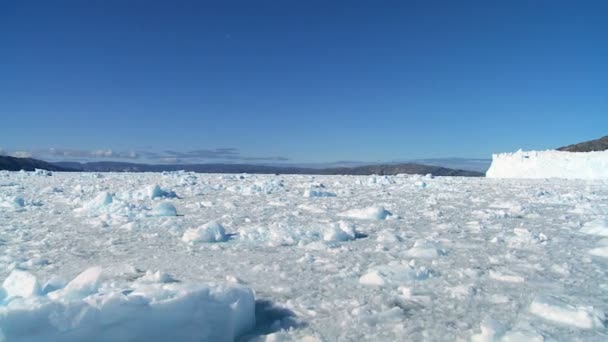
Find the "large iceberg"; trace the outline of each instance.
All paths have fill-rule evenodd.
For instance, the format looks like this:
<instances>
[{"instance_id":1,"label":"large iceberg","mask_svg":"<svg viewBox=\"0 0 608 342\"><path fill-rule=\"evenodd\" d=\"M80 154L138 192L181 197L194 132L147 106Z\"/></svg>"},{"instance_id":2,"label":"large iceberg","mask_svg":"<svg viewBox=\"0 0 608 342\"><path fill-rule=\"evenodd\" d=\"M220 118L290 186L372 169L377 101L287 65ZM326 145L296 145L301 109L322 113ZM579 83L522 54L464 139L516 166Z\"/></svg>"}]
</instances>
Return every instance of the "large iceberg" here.
<instances>
[{"instance_id":1,"label":"large iceberg","mask_svg":"<svg viewBox=\"0 0 608 342\"><path fill-rule=\"evenodd\" d=\"M575 179L608 179L608 150L604 151L586 152L566 152L553 150L541 151L524 151L520 150L514 153L509 153L493 154L492 163L486 174L487 178L552 178Z\"/></svg>"}]
</instances>

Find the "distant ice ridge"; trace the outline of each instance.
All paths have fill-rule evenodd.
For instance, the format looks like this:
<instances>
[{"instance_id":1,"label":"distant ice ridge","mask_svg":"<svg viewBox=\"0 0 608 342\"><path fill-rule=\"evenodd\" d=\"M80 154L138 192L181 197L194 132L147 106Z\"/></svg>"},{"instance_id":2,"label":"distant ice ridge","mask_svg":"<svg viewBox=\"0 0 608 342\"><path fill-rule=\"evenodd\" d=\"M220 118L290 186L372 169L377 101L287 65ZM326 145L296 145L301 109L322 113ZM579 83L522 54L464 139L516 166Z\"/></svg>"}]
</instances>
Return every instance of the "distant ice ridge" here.
<instances>
[{"instance_id":1,"label":"distant ice ridge","mask_svg":"<svg viewBox=\"0 0 608 342\"><path fill-rule=\"evenodd\" d=\"M608 150L604 151L588 152L566 152L553 150L541 151L524 151L520 150L514 153L510 153L494 154L491 166L487 172L485 177L492 178L552 178L575 179L608 179Z\"/></svg>"},{"instance_id":2,"label":"distant ice ridge","mask_svg":"<svg viewBox=\"0 0 608 342\"><path fill-rule=\"evenodd\" d=\"M231 341L252 329L255 324L255 298L251 289L238 285L209 285L178 282L166 274L149 272L133 282L119 285L120 281L108 278L100 267L93 267L86 270L60 289L40 286L35 276L25 271L14 270L4 282L0 292L0 341L56 342L91 341Z\"/></svg>"}]
</instances>

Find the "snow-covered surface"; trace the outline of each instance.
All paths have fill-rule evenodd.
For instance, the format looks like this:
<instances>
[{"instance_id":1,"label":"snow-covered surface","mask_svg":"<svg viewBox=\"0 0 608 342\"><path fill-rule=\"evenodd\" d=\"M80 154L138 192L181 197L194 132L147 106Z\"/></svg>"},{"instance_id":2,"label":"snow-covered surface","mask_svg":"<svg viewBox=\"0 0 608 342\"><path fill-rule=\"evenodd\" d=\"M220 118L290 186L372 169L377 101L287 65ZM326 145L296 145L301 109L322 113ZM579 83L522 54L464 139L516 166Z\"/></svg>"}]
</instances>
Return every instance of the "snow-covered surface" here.
<instances>
[{"instance_id":1,"label":"snow-covered surface","mask_svg":"<svg viewBox=\"0 0 608 342\"><path fill-rule=\"evenodd\" d=\"M608 150L604 151L586 152L567 152L554 150L540 151L524 151L520 150L514 153L493 154L492 163L485 175L489 178L521 178L528 179L551 178L576 179L608 179Z\"/></svg>"},{"instance_id":2,"label":"snow-covered surface","mask_svg":"<svg viewBox=\"0 0 608 342\"><path fill-rule=\"evenodd\" d=\"M179 172L170 173L118 174L0 172L0 341L128 340L134 336L146 340L238 340L379 341L411 340L488 341L607 341L606 316L608 307L608 180L522 180L405 176L324 176L204 175ZM307 189L331 193L336 196L303 196Z\"/></svg>"}]
</instances>

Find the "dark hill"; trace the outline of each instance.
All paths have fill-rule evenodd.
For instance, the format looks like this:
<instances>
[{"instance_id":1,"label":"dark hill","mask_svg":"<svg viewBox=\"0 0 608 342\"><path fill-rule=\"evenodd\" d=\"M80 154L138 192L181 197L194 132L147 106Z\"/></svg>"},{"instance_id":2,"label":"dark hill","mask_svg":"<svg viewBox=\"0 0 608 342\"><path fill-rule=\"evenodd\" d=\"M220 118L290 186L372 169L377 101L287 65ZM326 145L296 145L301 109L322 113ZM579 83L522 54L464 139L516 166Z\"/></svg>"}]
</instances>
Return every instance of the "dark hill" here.
<instances>
[{"instance_id":1,"label":"dark hill","mask_svg":"<svg viewBox=\"0 0 608 342\"><path fill-rule=\"evenodd\" d=\"M558 150L562 151L575 152L582 152L601 151L608 150L608 136L602 137L602 138L585 142L570 145L558 148Z\"/></svg>"},{"instance_id":2,"label":"dark hill","mask_svg":"<svg viewBox=\"0 0 608 342\"><path fill-rule=\"evenodd\" d=\"M23 170L28 171L32 171L37 168L52 171L73 171L68 168L56 165L40 160L29 158L20 158L8 156L0 156L0 170L18 171Z\"/></svg>"}]
</instances>

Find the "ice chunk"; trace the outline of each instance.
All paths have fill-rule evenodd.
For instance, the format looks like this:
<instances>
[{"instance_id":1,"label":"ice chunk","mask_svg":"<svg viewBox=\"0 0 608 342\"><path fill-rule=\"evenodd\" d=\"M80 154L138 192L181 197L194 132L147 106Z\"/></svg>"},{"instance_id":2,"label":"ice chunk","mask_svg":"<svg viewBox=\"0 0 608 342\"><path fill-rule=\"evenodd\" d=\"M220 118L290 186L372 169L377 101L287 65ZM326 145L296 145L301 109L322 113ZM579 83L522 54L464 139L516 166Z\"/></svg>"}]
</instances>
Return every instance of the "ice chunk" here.
<instances>
[{"instance_id":1,"label":"ice chunk","mask_svg":"<svg viewBox=\"0 0 608 342\"><path fill-rule=\"evenodd\" d=\"M525 282L525 278L521 276L511 272L501 272L493 270L489 270L489 277L492 279L503 282L514 283L521 283Z\"/></svg>"},{"instance_id":2,"label":"ice chunk","mask_svg":"<svg viewBox=\"0 0 608 342\"><path fill-rule=\"evenodd\" d=\"M359 282L360 283L364 285L375 286L383 286L387 283L386 282L382 275L381 275L379 271L371 271L367 273L360 277Z\"/></svg>"},{"instance_id":3,"label":"ice chunk","mask_svg":"<svg viewBox=\"0 0 608 342\"><path fill-rule=\"evenodd\" d=\"M13 197L11 203L12 201L13 206L18 207L24 207L25 205L25 201L22 197L18 196L14 196L16 197Z\"/></svg>"},{"instance_id":4,"label":"ice chunk","mask_svg":"<svg viewBox=\"0 0 608 342\"><path fill-rule=\"evenodd\" d=\"M367 273L360 277L359 282L364 285L381 286L396 286L416 281L425 280L434 276L435 276L435 272L423 266L416 267L409 264L397 263L389 263L388 265L384 265L372 268Z\"/></svg>"},{"instance_id":5,"label":"ice chunk","mask_svg":"<svg viewBox=\"0 0 608 342\"><path fill-rule=\"evenodd\" d=\"M177 280L167 273L159 271L154 272L148 271L146 271L146 274L137 280L138 282L143 283L170 283L177 282Z\"/></svg>"},{"instance_id":6,"label":"ice chunk","mask_svg":"<svg viewBox=\"0 0 608 342\"><path fill-rule=\"evenodd\" d=\"M65 287L66 283L62 278L56 275L52 275L50 279L46 281L46 282L42 288L42 292L43 294L47 294L53 291L55 291L64 287Z\"/></svg>"},{"instance_id":7,"label":"ice chunk","mask_svg":"<svg viewBox=\"0 0 608 342\"><path fill-rule=\"evenodd\" d=\"M16 196L4 199L0 199L0 207L11 208L20 209L26 206L26 201L23 197L19 196Z\"/></svg>"},{"instance_id":8,"label":"ice chunk","mask_svg":"<svg viewBox=\"0 0 608 342\"><path fill-rule=\"evenodd\" d=\"M411 257L417 258L428 259L433 259L446 254L446 252L444 249L440 248L434 243L429 241L423 240L417 240L414 244L412 248L407 251L407 255Z\"/></svg>"},{"instance_id":9,"label":"ice chunk","mask_svg":"<svg viewBox=\"0 0 608 342\"><path fill-rule=\"evenodd\" d=\"M35 168L33 172L34 175L39 176L52 176L52 172L47 170Z\"/></svg>"},{"instance_id":10,"label":"ice chunk","mask_svg":"<svg viewBox=\"0 0 608 342\"><path fill-rule=\"evenodd\" d=\"M72 280L62 289L54 292L49 293L49 296L54 299L60 298L75 299L81 299L96 292L100 285L102 278L102 268L97 266L95 267L91 267L85 270Z\"/></svg>"},{"instance_id":11,"label":"ice chunk","mask_svg":"<svg viewBox=\"0 0 608 342\"><path fill-rule=\"evenodd\" d=\"M106 191L99 193L94 199L90 201L85 204L85 208L89 209L93 209L109 205L113 202L113 195L110 193Z\"/></svg>"},{"instance_id":12,"label":"ice chunk","mask_svg":"<svg viewBox=\"0 0 608 342\"><path fill-rule=\"evenodd\" d=\"M493 319L488 318L483 320L480 326L481 332L472 336L471 339L472 342L492 342L496 341L505 342L543 342L545 337L532 330L520 330L516 329L508 330L508 327Z\"/></svg>"},{"instance_id":13,"label":"ice chunk","mask_svg":"<svg viewBox=\"0 0 608 342\"><path fill-rule=\"evenodd\" d=\"M5 292L5 296L9 299L15 297L21 297L26 298L40 294L40 287L38 282L35 276L28 272L19 270L13 270L5 280L2 286Z\"/></svg>"},{"instance_id":14,"label":"ice chunk","mask_svg":"<svg viewBox=\"0 0 608 342\"><path fill-rule=\"evenodd\" d=\"M376 185L374 184L383 185L390 185L395 184L395 180L391 177L386 175L379 176L375 175L368 178L367 183L369 185Z\"/></svg>"},{"instance_id":15,"label":"ice chunk","mask_svg":"<svg viewBox=\"0 0 608 342\"><path fill-rule=\"evenodd\" d=\"M168 202L163 202L158 204L157 204L152 211L153 216L177 216L177 211L174 205Z\"/></svg>"},{"instance_id":16,"label":"ice chunk","mask_svg":"<svg viewBox=\"0 0 608 342\"><path fill-rule=\"evenodd\" d=\"M332 224L324 230L323 239L326 241L343 241L354 240L356 237L356 233L354 225L348 223L343 221L341 221Z\"/></svg>"},{"instance_id":17,"label":"ice chunk","mask_svg":"<svg viewBox=\"0 0 608 342\"><path fill-rule=\"evenodd\" d=\"M383 207L379 206L374 206L358 209L352 209L338 214L338 216L347 217L356 219L377 220L383 220L388 218L392 214Z\"/></svg>"},{"instance_id":18,"label":"ice chunk","mask_svg":"<svg viewBox=\"0 0 608 342\"><path fill-rule=\"evenodd\" d=\"M490 318L485 318L480 325L481 332L472 336L471 339L472 342L492 342L498 340L498 338L504 334L506 330L505 326L499 322L495 320Z\"/></svg>"},{"instance_id":19,"label":"ice chunk","mask_svg":"<svg viewBox=\"0 0 608 342\"><path fill-rule=\"evenodd\" d=\"M312 198L313 197L334 197L337 195L336 194L331 192L319 190L311 189L307 189L306 191L305 189L303 196L306 197Z\"/></svg>"},{"instance_id":20,"label":"ice chunk","mask_svg":"<svg viewBox=\"0 0 608 342\"><path fill-rule=\"evenodd\" d=\"M588 253L595 256L606 258L608 258L608 246L603 246L601 247L597 247L590 250L589 251Z\"/></svg>"},{"instance_id":21,"label":"ice chunk","mask_svg":"<svg viewBox=\"0 0 608 342\"><path fill-rule=\"evenodd\" d=\"M200 227L196 228L192 228L185 231L182 237L182 241L189 243L203 243L222 242L228 240L224 227L215 221L212 221Z\"/></svg>"},{"instance_id":22,"label":"ice chunk","mask_svg":"<svg viewBox=\"0 0 608 342\"><path fill-rule=\"evenodd\" d=\"M376 241L377 241L381 243L397 243L402 241L403 239L402 238L391 231L386 230L382 230L377 234Z\"/></svg>"},{"instance_id":23,"label":"ice chunk","mask_svg":"<svg viewBox=\"0 0 608 342\"><path fill-rule=\"evenodd\" d=\"M603 312L590 306L576 306L568 303L558 298L551 296L537 296L530 305L529 310L532 313L544 319L563 325L584 329L603 328L603 322L605 317Z\"/></svg>"},{"instance_id":24,"label":"ice chunk","mask_svg":"<svg viewBox=\"0 0 608 342\"><path fill-rule=\"evenodd\" d=\"M27 299L17 298L5 306L0 306L0 341L54 342L105 341L232 341L251 330L255 323L255 300L253 292L248 288L238 285L210 285L174 282L170 283L146 283L118 284L114 281L109 281L98 286L94 286L86 290L94 290L84 297L64 297L69 291L51 293L59 296L39 296ZM90 276L101 273L100 269L89 269L70 282L69 286L93 283Z\"/></svg>"},{"instance_id":25,"label":"ice chunk","mask_svg":"<svg viewBox=\"0 0 608 342\"><path fill-rule=\"evenodd\" d=\"M428 186L426 182L419 180L414 183L415 186L419 188L426 188Z\"/></svg>"},{"instance_id":26,"label":"ice chunk","mask_svg":"<svg viewBox=\"0 0 608 342\"><path fill-rule=\"evenodd\" d=\"M580 231L582 233L590 235L594 235L599 236L608 237L608 219L598 219L591 221L584 224Z\"/></svg>"},{"instance_id":27,"label":"ice chunk","mask_svg":"<svg viewBox=\"0 0 608 342\"><path fill-rule=\"evenodd\" d=\"M175 192L174 191L170 191L164 190L158 185L152 185L147 188L144 192L149 199L162 198L176 198L177 196Z\"/></svg>"}]
</instances>

